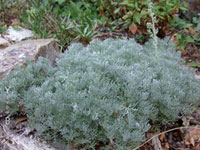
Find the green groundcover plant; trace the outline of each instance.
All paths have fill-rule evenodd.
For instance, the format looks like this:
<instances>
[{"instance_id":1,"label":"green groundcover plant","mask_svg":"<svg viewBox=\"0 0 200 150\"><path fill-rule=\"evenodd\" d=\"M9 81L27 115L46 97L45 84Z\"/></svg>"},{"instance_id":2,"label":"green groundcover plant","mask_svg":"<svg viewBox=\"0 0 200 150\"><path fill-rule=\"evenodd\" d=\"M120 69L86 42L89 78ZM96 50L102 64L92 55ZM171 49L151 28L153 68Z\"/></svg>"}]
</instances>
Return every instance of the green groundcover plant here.
<instances>
[{"instance_id":1,"label":"green groundcover plant","mask_svg":"<svg viewBox=\"0 0 200 150\"><path fill-rule=\"evenodd\" d=\"M149 122L160 122L160 124L165 124L177 119L178 115L183 115L190 112L199 104L200 96L199 82L194 77L194 71L184 66L184 60L180 57L180 53L176 53L174 45L164 40L158 40L158 57L155 57L155 51L151 40L143 46L138 44L133 40L122 39L120 40L108 39L104 41L95 40L85 47L81 44L74 44L70 46L68 51L61 55L57 62L55 67L49 67L47 59L41 58L35 63L29 63L25 68L18 68L14 71L10 73L6 79L0 82L0 110L8 109L11 113L15 113L20 110L25 112L29 119L29 125L42 135L51 140L64 143L70 147L72 145L78 148L93 149L99 148L104 149L129 150L139 145L145 138L145 133L151 126Z\"/></svg>"}]
</instances>

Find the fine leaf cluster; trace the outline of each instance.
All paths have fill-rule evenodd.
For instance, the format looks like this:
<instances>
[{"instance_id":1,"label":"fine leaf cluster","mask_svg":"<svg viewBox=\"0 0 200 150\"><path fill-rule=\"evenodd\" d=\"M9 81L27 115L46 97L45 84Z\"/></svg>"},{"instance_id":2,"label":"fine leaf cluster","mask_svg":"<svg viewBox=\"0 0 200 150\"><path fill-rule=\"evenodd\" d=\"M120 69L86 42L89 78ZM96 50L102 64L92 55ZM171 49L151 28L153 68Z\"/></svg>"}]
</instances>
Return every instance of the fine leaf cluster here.
<instances>
[{"instance_id":1,"label":"fine leaf cluster","mask_svg":"<svg viewBox=\"0 0 200 150\"><path fill-rule=\"evenodd\" d=\"M184 61L176 51L174 45L164 40L158 40L158 59L155 55L154 47L151 40L143 46L138 44L133 40L122 39L120 40L108 39L102 42L97 40L93 41L86 47L81 44L74 44L70 46L68 51L61 55L57 61L55 67L49 67L47 59L41 58L35 63L29 63L25 68L18 68L14 71L10 73L6 79L0 82L0 110L8 110L14 114L21 109L27 114L30 126L36 129L38 133L55 142L61 142L70 147L75 145L77 148L94 149L98 147L104 149L129 150L139 145L145 138L145 133L151 126L150 122L165 124L176 119L181 114L183 115L190 112L199 104L200 96L199 82L194 77L194 71L184 66Z\"/></svg>"}]
</instances>

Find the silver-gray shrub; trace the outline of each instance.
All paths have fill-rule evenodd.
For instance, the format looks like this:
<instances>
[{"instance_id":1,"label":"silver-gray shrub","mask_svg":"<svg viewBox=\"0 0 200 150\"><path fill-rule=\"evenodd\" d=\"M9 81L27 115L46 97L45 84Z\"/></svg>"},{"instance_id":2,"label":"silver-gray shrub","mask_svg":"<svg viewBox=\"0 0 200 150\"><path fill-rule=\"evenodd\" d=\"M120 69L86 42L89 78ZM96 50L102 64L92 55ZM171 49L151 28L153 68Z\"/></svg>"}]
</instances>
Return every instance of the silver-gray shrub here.
<instances>
[{"instance_id":1,"label":"silver-gray shrub","mask_svg":"<svg viewBox=\"0 0 200 150\"><path fill-rule=\"evenodd\" d=\"M154 47L151 41L142 46L138 44L133 40L129 40L125 39L121 40L108 39L102 42L97 40L92 42L86 47L80 44L74 44L70 46L68 51L61 55L55 67L50 67L46 59L42 58L36 63L29 63L27 67L23 68L19 68L14 71L4 80L0 84L0 92L1 96L0 100L1 106L1 110L6 109L12 112L17 112L21 103L29 119L29 125L43 135L55 141L60 140L70 146L72 142L78 147L86 147L86 149L95 149L95 145L103 145L102 149L110 149L109 143L114 142L114 149L123 150L133 148L141 143L145 138L145 133L150 127L149 121L156 122L164 124L177 119L179 114L185 114L190 112L199 104L200 98L200 84L194 77L194 71L184 66L184 60L180 58L180 54L176 52L173 44L167 42L167 40L158 40L158 59L155 55Z\"/></svg>"}]
</instances>

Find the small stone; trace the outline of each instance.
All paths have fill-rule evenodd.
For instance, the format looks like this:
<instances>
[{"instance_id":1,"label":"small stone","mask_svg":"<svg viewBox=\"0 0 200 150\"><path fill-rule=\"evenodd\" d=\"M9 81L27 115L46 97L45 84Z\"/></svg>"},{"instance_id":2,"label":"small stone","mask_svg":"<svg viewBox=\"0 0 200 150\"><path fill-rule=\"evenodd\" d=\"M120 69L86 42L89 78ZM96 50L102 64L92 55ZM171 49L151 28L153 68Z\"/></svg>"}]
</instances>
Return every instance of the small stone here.
<instances>
[{"instance_id":1,"label":"small stone","mask_svg":"<svg viewBox=\"0 0 200 150\"><path fill-rule=\"evenodd\" d=\"M28 39L34 36L33 32L31 30L25 29L21 27L17 26L17 27L10 26L5 33L4 38L8 40L8 41L12 41L17 42L27 39Z\"/></svg>"}]
</instances>

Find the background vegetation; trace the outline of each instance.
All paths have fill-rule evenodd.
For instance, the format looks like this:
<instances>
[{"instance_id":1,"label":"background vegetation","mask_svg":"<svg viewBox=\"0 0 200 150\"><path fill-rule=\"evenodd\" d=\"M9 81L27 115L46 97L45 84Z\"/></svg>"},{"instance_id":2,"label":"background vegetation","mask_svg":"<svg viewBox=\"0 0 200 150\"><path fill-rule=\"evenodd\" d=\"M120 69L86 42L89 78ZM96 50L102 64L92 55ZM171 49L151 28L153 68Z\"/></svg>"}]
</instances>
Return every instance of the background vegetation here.
<instances>
[{"instance_id":1,"label":"background vegetation","mask_svg":"<svg viewBox=\"0 0 200 150\"><path fill-rule=\"evenodd\" d=\"M149 37L149 33L147 32L146 23L152 21L148 13L148 0L138 0L134 1L130 0L110 0L112 1L104 0L77 0L73 1L67 0L26 0L0 0L0 16L2 21L0 25L0 33L6 29L6 25L21 25L32 30L38 38L48 38L52 37L56 39L63 50L65 50L70 43L79 41L86 44L93 39L98 37L101 38L108 37L121 38L122 36L135 37L139 43L144 43ZM188 7L187 3L180 0L154 0L153 12L158 20L155 26L159 29L158 36L163 39L172 29L176 29L176 30L193 28L198 34L183 33L182 31L175 33L178 40L176 43L179 48L184 50L186 43L193 42L199 44L199 23L199 19L193 15L193 20L184 20L184 17L180 18L177 14L181 11L186 11ZM13 20L17 18L17 21Z\"/></svg>"}]
</instances>

